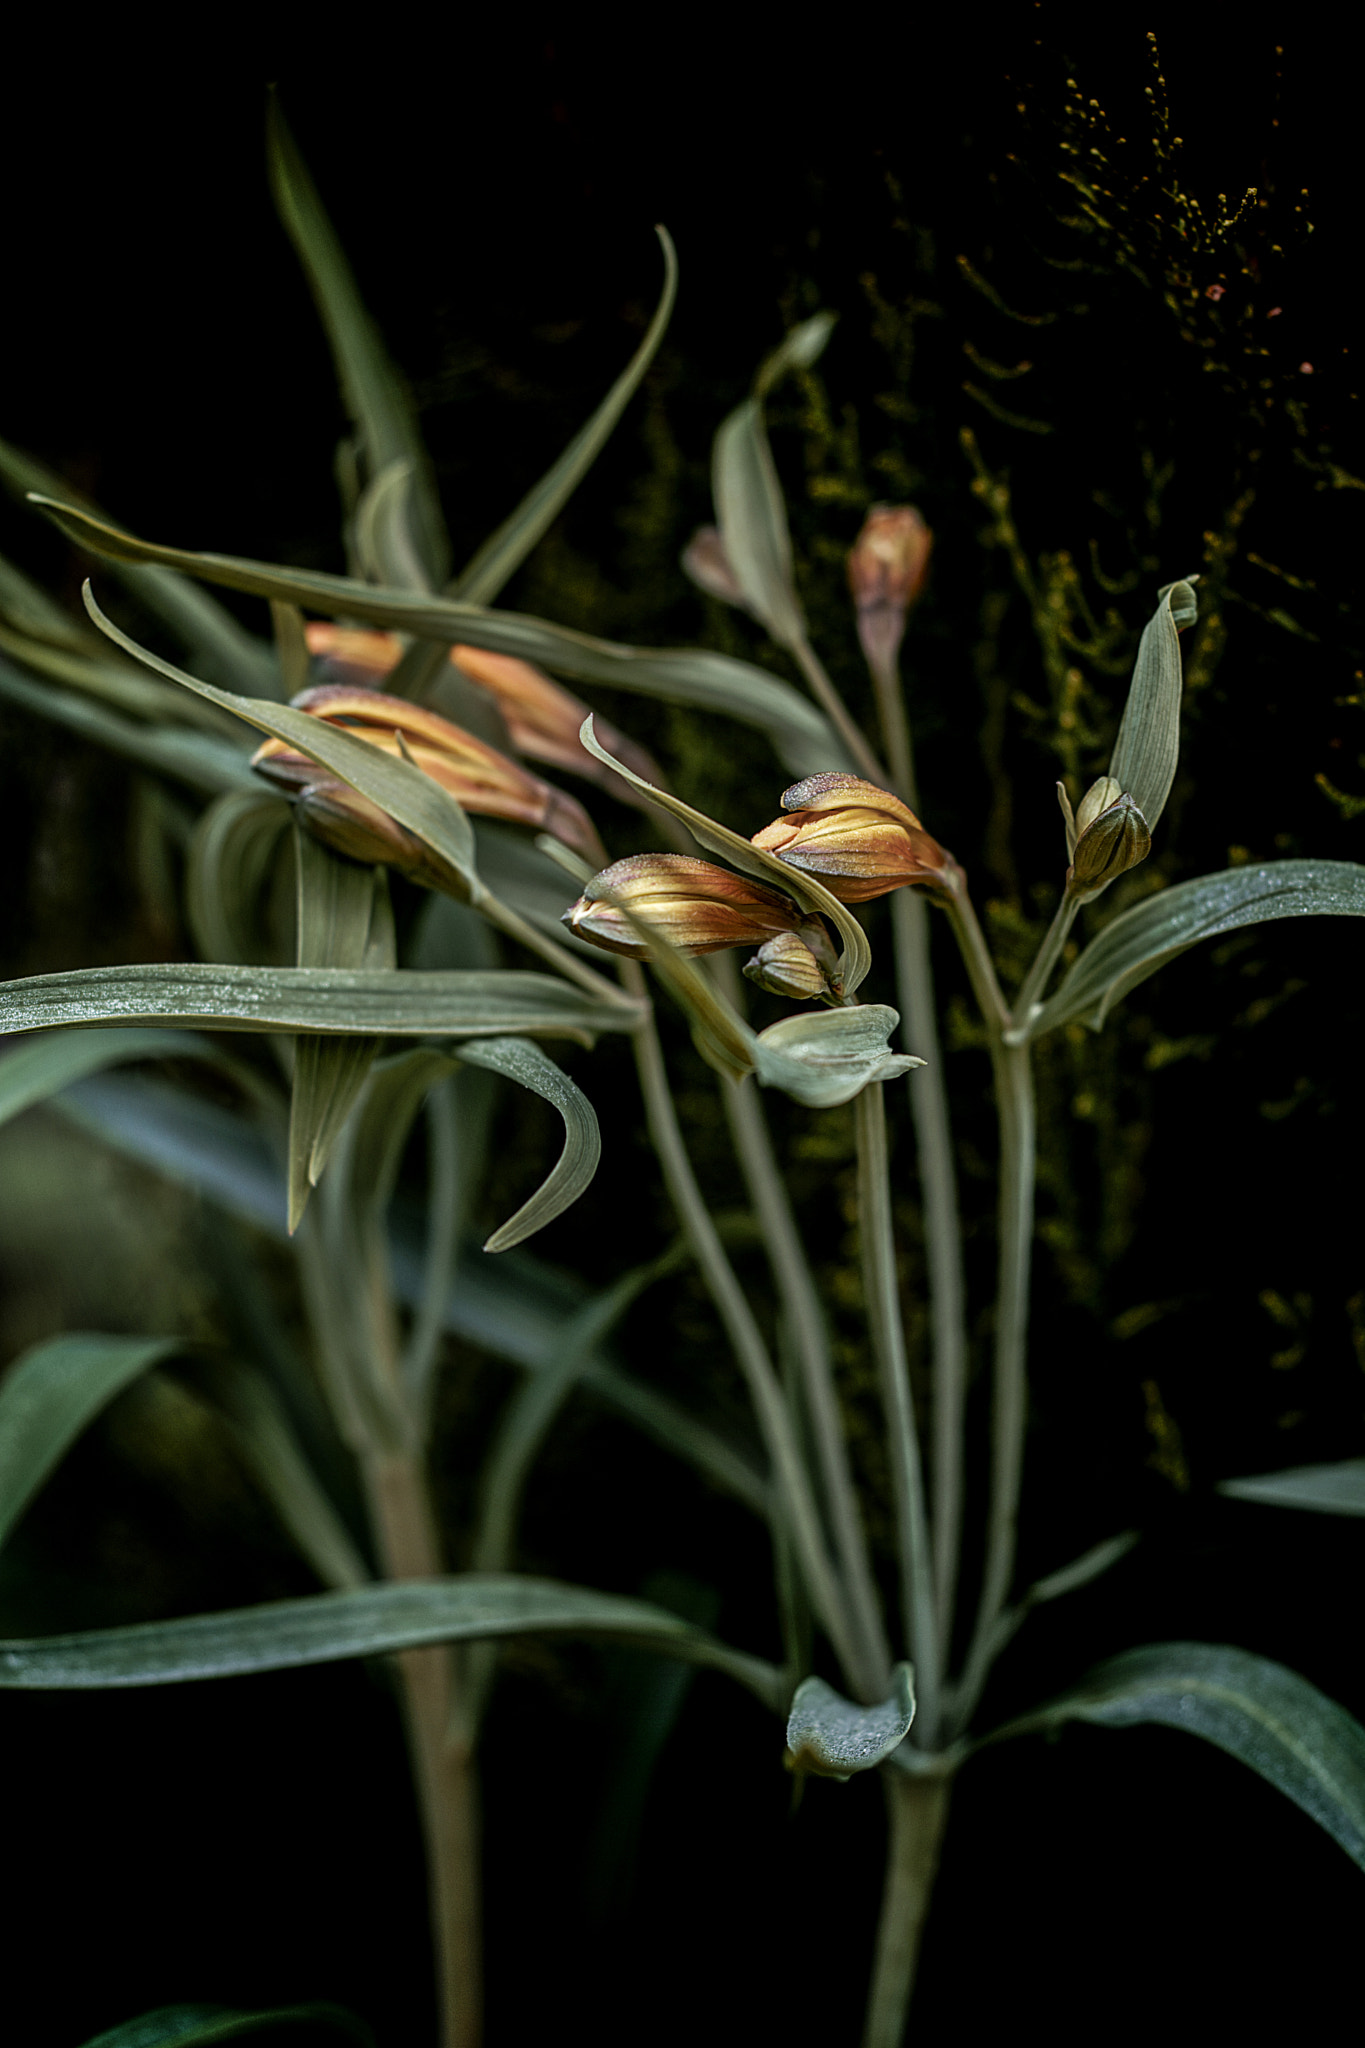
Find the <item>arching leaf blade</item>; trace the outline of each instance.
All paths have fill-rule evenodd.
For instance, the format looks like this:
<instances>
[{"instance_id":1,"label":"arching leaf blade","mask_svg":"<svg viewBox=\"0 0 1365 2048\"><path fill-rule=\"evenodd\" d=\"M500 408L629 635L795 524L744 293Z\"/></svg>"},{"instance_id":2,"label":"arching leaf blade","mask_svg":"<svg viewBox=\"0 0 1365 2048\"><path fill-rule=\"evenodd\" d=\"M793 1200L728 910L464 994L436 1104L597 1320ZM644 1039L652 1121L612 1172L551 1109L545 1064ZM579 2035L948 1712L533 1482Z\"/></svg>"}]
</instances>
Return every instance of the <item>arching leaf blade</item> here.
<instances>
[{"instance_id":1,"label":"arching leaf blade","mask_svg":"<svg viewBox=\"0 0 1365 2048\"><path fill-rule=\"evenodd\" d=\"M916 1707L913 1672L909 1663L900 1663L893 1669L891 1694L882 1702L868 1707L851 1702L816 1675L799 1684L792 1699L787 1726L788 1767L794 1771L845 1780L855 1773L877 1767L902 1743L912 1724Z\"/></svg>"},{"instance_id":2,"label":"arching leaf blade","mask_svg":"<svg viewBox=\"0 0 1365 2048\"><path fill-rule=\"evenodd\" d=\"M587 1097L553 1060L528 1039L505 1038L483 1040L463 1046L459 1057L467 1063L484 1067L535 1093L556 1108L565 1126L565 1142L560 1158L536 1192L487 1239L483 1250L494 1253L505 1251L525 1241L570 1207L590 1185L600 1161L601 1137L597 1117Z\"/></svg>"},{"instance_id":3,"label":"arching leaf blade","mask_svg":"<svg viewBox=\"0 0 1365 2048\"><path fill-rule=\"evenodd\" d=\"M1173 784L1178 757L1180 710L1183 682L1178 626L1192 623L1198 612L1192 577L1166 586L1159 594L1157 609L1142 634L1134 672L1109 769L1109 773L1133 799L1149 830L1154 829Z\"/></svg>"},{"instance_id":4,"label":"arching leaf blade","mask_svg":"<svg viewBox=\"0 0 1365 2048\"><path fill-rule=\"evenodd\" d=\"M6 1540L13 1527L72 1444L94 1418L121 1390L151 1367L180 1348L178 1340L73 1332L31 1346L0 1380L0 1545Z\"/></svg>"}]
</instances>

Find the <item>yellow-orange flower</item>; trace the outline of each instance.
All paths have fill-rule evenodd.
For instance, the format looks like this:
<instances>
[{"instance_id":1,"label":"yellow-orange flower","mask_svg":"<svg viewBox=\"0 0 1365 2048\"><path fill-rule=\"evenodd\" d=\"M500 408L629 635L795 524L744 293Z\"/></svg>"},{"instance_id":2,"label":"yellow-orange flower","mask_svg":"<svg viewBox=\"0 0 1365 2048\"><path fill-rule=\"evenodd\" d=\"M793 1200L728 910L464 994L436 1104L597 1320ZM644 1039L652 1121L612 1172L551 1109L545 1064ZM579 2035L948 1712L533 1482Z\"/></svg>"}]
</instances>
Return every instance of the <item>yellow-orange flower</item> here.
<instances>
[{"instance_id":1,"label":"yellow-orange flower","mask_svg":"<svg viewBox=\"0 0 1365 2048\"><path fill-rule=\"evenodd\" d=\"M927 574L934 536L914 506L873 505L849 555L847 564L850 588L855 602L860 643L874 675L893 666L905 629L906 614L920 596Z\"/></svg>"},{"instance_id":2,"label":"yellow-orange flower","mask_svg":"<svg viewBox=\"0 0 1365 2048\"><path fill-rule=\"evenodd\" d=\"M623 913L622 905L682 953L697 955L766 942L780 934L814 926L823 938L823 928L778 890L691 856L646 853L618 861L596 876L562 919L580 937L609 951L641 958L647 949Z\"/></svg>"},{"instance_id":3,"label":"yellow-orange flower","mask_svg":"<svg viewBox=\"0 0 1365 2048\"><path fill-rule=\"evenodd\" d=\"M873 899L900 887L914 884L943 885L952 864L950 855L926 832L913 812L899 798L859 778L842 772L815 775L785 790L781 800L785 815L753 836L752 843L822 882L838 899L849 904Z\"/></svg>"},{"instance_id":4,"label":"yellow-orange flower","mask_svg":"<svg viewBox=\"0 0 1365 2048\"><path fill-rule=\"evenodd\" d=\"M427 708L363 687L329 684L304 691L293 700L296 707L350 731L382 751L405 758L450 792L466 811L533 827L554 836L592 862L603 858L603 849L591 821L578 801L535 776L507 756ZM429 858L393 819L331 772L282 740L271 738L252 757L257 771L295 796L304 817L315 834L354 858L387 862L413 873L425 872Z\"/></svg>"}]
</instances>

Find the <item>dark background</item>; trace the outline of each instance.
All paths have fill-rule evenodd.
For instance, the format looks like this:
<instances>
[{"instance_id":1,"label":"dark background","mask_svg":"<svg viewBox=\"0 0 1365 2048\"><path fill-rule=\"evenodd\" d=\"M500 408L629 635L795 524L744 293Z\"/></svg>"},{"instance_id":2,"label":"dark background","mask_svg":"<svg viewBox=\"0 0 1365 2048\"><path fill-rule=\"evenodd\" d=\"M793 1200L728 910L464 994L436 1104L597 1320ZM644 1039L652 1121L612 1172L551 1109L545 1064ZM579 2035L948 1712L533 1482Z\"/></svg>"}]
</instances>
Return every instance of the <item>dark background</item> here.
<instances>
[{"instance_id":1,"label":"dark background","mask_svg":"<svg viewBox=\"0 0 1365 2048\"><path fill-rule=\"evenodd\" d=\"M1345 49L1302 30L1224 38L1185 21L1162 38L1162 62L1194 192L1274 191L1284 255L1252 282L1279 303L1269 409L1225 345L1120 269L1086 278L1087 319L1017 334L961 278L961 253L1018 306L1071 303L1077 244L1054 221L1066 77L1134 124L1149 71L1141 30L1096 32L1046 8L950 30L845 13L798 41L704 17L633 39L544 20L352 54L264 40L175 65L51 37L0 138L8 197L1 431L64 471L136 530L187 545L340 568L331 458L341 419L322 337L265 187L264 85L274 79L366 294L422 405L458 555L471 548L550 459L629 351L658 284L652 221L673 230L684 274L676 321L650 387L551 544L505 600L616 637L698 639L715 628L672 565L705 503L708 437L786 322L825 303L842 315L824 370L832 405L857 415L869 489L876 448L901 447L940 543L936 585L917 626L927 818L994 900L1034 918L1033 880L1053 874L1051 772L1025 718L1008 745L1018 874L1001 865L970 649L982 572L959 425L1012 477L1030 547L1127 558L1092 489L1137 495L1141 446L1175 457L1154 582L1189 570L1261 448L1251 549L1315 589L1237 573L1226 656L1192 716L1171 824L1172 877L1225 864L1231 847L1359 859L1359 832L1314 781L1360 789L1359 489L1331 487L1325 463L1361 468L1350 375L1358 191ZM1142 1079L1082 1163L1106 1187L1103 1145L1140 1134L1141 1225L1107 1260L1044 1188L1034 1402L1023 1570L1032 1577L1124 1525L1146 1539L1108 1581L1039 1617L997 1673L987 1717L1020 1709L1115 1649L1168 1637L1232 1642L1287 1662L1362 1716L1359 1527L1220 1500L1217 1478L1360 1452L1359 986L1355 934L1327 921L1186 962L1153 985L1122 1045ZM350 1669L102 1698L9 1696L2 1707L6 1985L19 2039L55 2048L171 1998L335 1998L367 2013L385 2044L424 2039L430 2003L418 1849L397 1725L380 1678ZM649 1795L637 1866L597 1836L647 1675L630 1660L527 1652L503 1686L487 1739L490 2040L511 2042L569 2020L601 2039L853 2038L880 1872L879 1789L815 1785L793 1819L775 1725L713 1677L692 1688ZM1354 1997L1360 1877L1324 1834L1226 1757L1169 1733L1076 1731L987 1753L959 1782L915 2018L926 2038L1025 2017L1059 2036L1302 2020ZM308 1585L252 1504L128 1458L129 1427L91 1435L50 1489L25 1539L46 1609L11 1600L6 1633L271 1597ZM660 1570L725 1588L721 1633L771 1650L765 1555L745 1522L617 1426L574 1411L528 1519L527 1568L637 1592ZM119 767L3 711L4 971L146 956L149 933L123 865L128 779ZM839 580L819 536L847 545L862 513L852 497L803 493L802 444L777 436L815 621L832 616ZM885 382L863 277L930 301L908 387L920 411L896 443L874 403ZM1057 420L1053 438L1012 432L964 398L963 339L998 361L1037 343L1037 383L1001 386L1004 403ZM5 506L0 546L74 597L80 565ZM740 744L687 790L739 824L760 757ZM990 1145L979 1053L953 1053L969 1139ZM838 1230L839 1158L798 1184L808 1215ZM619 1269L581 1223L546 1249L598 1277ZM662 750L696 736L625 701L610 708ZM1031 690L1027 620L1011 621L999 645ZM678 1353L712 1345L684 1292ZM1203 1035L1206 1052L1146 1064L1153 1047ZM1056 1072L1054 1100L1073 1103L1086 1078ZM477 1420L496 1408L497 1379L469 1397ZM1291 233L1302 187L1314 233Z\"/></svg>"}]
</instances>

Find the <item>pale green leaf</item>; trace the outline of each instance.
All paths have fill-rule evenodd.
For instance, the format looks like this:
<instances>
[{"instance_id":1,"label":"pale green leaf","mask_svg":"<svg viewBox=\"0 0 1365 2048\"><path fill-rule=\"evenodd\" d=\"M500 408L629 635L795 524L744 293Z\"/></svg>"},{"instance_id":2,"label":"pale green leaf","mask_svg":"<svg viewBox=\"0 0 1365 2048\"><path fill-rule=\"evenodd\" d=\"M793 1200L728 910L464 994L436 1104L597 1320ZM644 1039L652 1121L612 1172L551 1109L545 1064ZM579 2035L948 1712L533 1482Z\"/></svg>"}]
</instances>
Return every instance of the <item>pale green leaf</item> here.
<instances>
[{"instance_id":1,"label":"pale green leaf","mask_svg":"<svg viewBox=\"0 0 1365 2048\"><path fill-rule=\"evenodd\" d=\"M351 268L301 156L272 96L269 110L268 163L277 208L306 273L331 346L347 411L361 433L370 479L398 460L410 463L414 480L413 512L418 550L428 582L438 584L448 573L448 540L411 400L360 297Z\"/></svg>"},{"instance_id":2,"label":"pale green leaf","mask_svg":"<svg viewBox=\"0 0 1365 2048\"><path fill-rule=\"evenodd\" d=\"M894 1668L892 1693L876 1706L862 1706L847 1700L818 1676L809 1677L798 1686L791 1703L786 1738L790 1769L845 1780L855 1773L877 1767L902 1743L912 1724L916 1706L912 1667L902 1662Z\"/></svg>"},{"instance_id":3,"label":"pale green leaf","mask_svg":"<svg viewBox=\"0 0 1365 2048\"><path fill-rule=\"evenodd\" d=\"M1342 1708L1299 1675L1274 1662L1239 1649L1195 1643L1163 1643L1130 1651L1098 1667L1078 1688L997 1732L988 1741L1080 1720L1116 1728L1157 1723L1200 1735L1247 1765L1316 1820L1361 1868L1365 1868L1365 1730Z\"/></svg>"},{"instance_id":4,"label":"pale green leaf","mask_svg":"<svg viewBox=\"0 0 1365 2048\"><path fill-rule=\"evenodd\" d=\"M1198 614L1194 588L1195 577L1166 586L1159 594L1158 607L1143 633L1125 709L1108 772L1134 800L1149 830L1153 830L1167 800L1174 778L1178 755L1182 673L1178 626L1190 624Z\"/></svg>"},{"instance_id":5,"label":"pale green leaf","mask_svg":"<svg viewBox=\"0 0 1365 2048\"><path fill-rule=\"evenodd\" d=\"M794 371L812 368L823 352L832 334L837 318L835 314L825 311L808 318L790 330L779 345L763 362L754 379L754 396L761 401L786 376Z\"/></svg>"},{"instance_id":6,"label":"pale green leaf","mask_svg":"<svg viewBox=\"0 0 1365 2048\"><path fill-rule=\"evenodd\" d=\"M535 1194L484 1243L485 1252L505 1252L540 1230L577 1200L593 1179L600 1159L601 1139L596 1114L586 1096L541 1049L526 1039L504 1038L471 1042L461 1048L460 1059L504 1076L542 1097L558 1111L565 1124L565 1144L559 1160Z\"/></svg>"},{"instance_id":7,"label":"pale green leaf","mask_svg":"<svg viewBox=\"0 0 1365 2048\"><path fill-rule=\"evenodd\" d=\"M262 787L252 771L246 751L225 738L170 726L152 726L125 716L84 696L32 680L0 657L0 696L114 753L198 790L213 793Z\"/></svg>"},{"instance_id":8,"label":"pale green leaf","mask_svg":"<svg viewBox=\"0 0 1365 2048\"><path fill-rule=\"evenodd\" d=\"M826 1108L849 1102L869 1084L894 1079L926 1063L916 1056L893 1054L888 1050L889 1037L899 1024L899 1012L885 1005L868 1005L800 1014L783 1019L757 1034L754 1049L755 1071L761 1084L778 1087L807 1106Z\"/></svg>"},{"instance_id":9,"label":"pale green leaf","mask_svg":"<svg viewBox=\"0 0 1365 2048\"><path fill-rule=\"evenodd\" d=\"M277 863L284 835L292 821L292 807L252 778L253 788L225 793L204 809L191 837L186 866L186 912L199 951L207 961L222 964L257 965L276 964L274 944L263 926L262 898Z\"/></svg>"},{"instance_id":10,"label":"pale green leaf","mask_svg":"<svg viewBox=\"0 0 1365 2048\"><path fill-rule=\"evenodd\" d=\"M717 521L726 555L746 605L780 645L790 647L802 638L806 627L795 587L792 552L785 507L758 400L750 397L731 413L718 430L713 448L712 485Z\"/></svg>"},{"instance_id":11,"label":"pale green leaf","mask_svg":"<svg viewBox=\"0 0 1365 2048\"><path fill-rule=\"evenodd\" d=\"M671 239L663 226L655 226L664 255L665 279L654 317L634 356L595 412L548 471L485 542L449 588L448 594L458 601L482 606L490 604L559 514L609 438L654 357L671 317L677 286L677 259Z\"/></svg>"},{"instance_id":12,"label":"pale green leaf","mask_svg":"<svg viewBox=\"0 0 1365 2048\"><path fill-rule=\"evenodd\" d=\"M1218 1492L1256 1503L1350 1516L1365 1516L1365 1458L1329 1464L1299 1467L1262 1475L1220 1481Z\"/></svg>"},{"instance_id":13,"label":"pale green leaf","mask_svg":"<svg viewBox=\"0 0 1365 2048\"><path fill-rule=\"evenodd\" d=\"M100 1689L168 1683L298 1667L443 1643L491 1640L530 1634L551 1634L614 1640L724 1671L776 1710L785 1693L781 1674L774 1666L727 1647L672 1613L641 1601L527 1577L466 1576L396 1582L220 1613L76 1634L0 1642L0 1689Z\"/></svg>"},{"instance_id":14,"label":"pale green leaf","mask_svg":"<svg viewBox=\"0 0 1365 2048\"><path fill-rule=\"evenodd\" d=\"M1271 920L1316 915L1365 916L1365 867L1350 863L1313 860L1290 860L1241 866L1176 885L1147 898L1114 920L1085 948L1050 1001L1041 1010L1029 1030L1030 1038L1080 1017L1094 1030L1101 1029L1113 1005L1160 967L1196 943L1245 926Z\"/></svg>"},{"instance_id":15,"label":"pale green leaf","mask_svg":"<svg viewBox=\"0 0 1365 2048\"><path fill-rule=\"evenodd\" d=\"M178 1340L74 1332L31 1346L0 1380L0 1545L4 1542L20 1516L78 1436L115 1395L152 1366L179 1349Z\"/></svg>"},{"instance_id":16,"label":"pale green leaf","mask_svg":"<svg viewBox=\"0 0 1365 2048\"><path fill-rule=\"evenodd\" d=\"M84 2044L84 2048L215 2048L215 2044L231 2042L281 2029L307 2028L310 2040L326 2036L359 2044L361 2048L375 2048L371 2030L355 2016L335 2006L317 2004L246 2013L220 2006L195 2004L161 2008L108 2030Z\"/></svg>"},{"instance_id":17,"label":"pale green leaf","mask_svg":"<svg viewBox=\"0 0 1365 2048\"><path fill-rule=\"evenodd\" d=\"M633 1029L638 1013L624 1004L600 1002L553 976L521 971L427 973L261 967L202 963L155 963L68 971L0 984L0 1035L61 1026L156 1024L200 1026L217 1031L341 1032L416 1037L570 1036L583 1041L596 1031Z\"/></svg>"},{"instance_id":18,"label":"pale green leaf","mask_svg":"<svg viewBox=\"0 0 1365 2048\"><path fill-rule=\"evenodd\" d=\"M211 1397L227 1418L240 1455L278 1515L282 1524L324 1585L340 1590L367 1584L372 1577L343 1520L303 1452L286 1410L269 1379L255 1368L232 1360L212 1374Z\"/></svg>"},{"instance_id":19,"label":"pale green leaf","mask_svg":"<svg viewBox=\"0 0 1365 2048\"><path fill-rule=\"evenodd\" d=\"M723 713L766 731L785 766L800 775L851 767L847 751L824 715L797 690L753 665L699 649L642 649L601 640L541 620L391 588L381 590L360 580L317 571L281 568L247 559L168 548L144 541L59 498L34 492L34 499L78 546L115 562L156 562L218 584L269 599L284 599L316 611L447 644L463 643L522 658L571 681L595 683Z\"/></svg>"},{"instance_id":20,"label":"pale green leaf","mask_svg":"<svg viewBox=\"0 0 1365 2048\"><path fill-rule=\"evenodd\" d=\"M0 1059L0 1124L87 1076L127 1061L176 1057L212 1058L214 1050L203 1039L163 1029L114 1029L73 1034L55 1033L13 1050Z\"/></svg>"}]
</instances>

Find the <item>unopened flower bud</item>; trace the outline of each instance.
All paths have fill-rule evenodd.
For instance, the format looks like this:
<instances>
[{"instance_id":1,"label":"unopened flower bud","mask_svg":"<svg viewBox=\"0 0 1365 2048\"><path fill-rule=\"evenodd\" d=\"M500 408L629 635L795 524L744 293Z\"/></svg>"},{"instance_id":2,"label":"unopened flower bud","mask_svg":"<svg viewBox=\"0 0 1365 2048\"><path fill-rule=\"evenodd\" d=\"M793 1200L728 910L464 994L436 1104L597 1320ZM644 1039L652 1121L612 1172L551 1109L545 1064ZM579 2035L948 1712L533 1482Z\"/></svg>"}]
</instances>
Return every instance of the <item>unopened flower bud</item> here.
<instances>
[{"instance_id":1,"label":"unopened flower bud","mask_svg":"<svg viewBox=\"0 0 1365 2048\"><path fill-rule=\"evenodd\" d=\"M953 859L923 828L914 813L898 797L850 774L828 773L812 776L786 790L781 800L786 815L753 836L752 843L822 882L841 902L854 903L872 899L911 884L945 885Z\"/></svg>"},{"instance_id":2,"label":"unopened flower bud","mask_svg":"<svg viewBox=\"0 0 1365 2048\"><path fill-rule=\"evenodd\" d=\"M697 955L764 943L781 933L794 932L807 921L794 903L775 889L697 858L668 854L643 854L617 861L595 877L561 919L577 936L609 951L642 958L648 949L623 912L622 906L681 952Z\"/></svg>"},{"instance_id":3,"label":"unopened flower bud","mask_svg":"<svg viewBox=\"0 0 1365 2048\"><path fill-rule=\"evenodd\" d=\"M533 775L505 755L428 709L371 689L334 684L306 690L293 700L296 707L350 732L385 753L404 758L445 788L467 811L533 827L554 836L592 862L602 859L602 847L591 821L576 800ZM394 821L332 772L280 739L269 739L252 758L257 771L296 797L302 816L317 836L356 859L387 862L422 879L430 879L431 857Z\"/></svg>"},{"instance_id":4,"label":"unopened flower bud","mask_svg":"<svg viewBox=\"0 0 1365 2048\"><path fill-rule=\"evenodd\" d=\"M811 918L797 931L782 932L766 942L743 967L745 977L767 992L795 1000L836 999L843 989L836 972L836 959L826 931L817 919Z\"/></svg>"},{"instance_id":5,"label":"unopened flower bud","mask_svg":"<svg viewBox=\"0 0 1365 2048\"><path fill-rule=\"evenodd\" d=\"M873 505L848 558L848 577L856 608L859 637L867 661L874 671L888 669L895 661L904 632L906 615L923 590L933 543L933 536L919 512L912 506Z\"/></svg>"},{"instance_id":6,"label":"unopened flower bud","mask_svg":"<svg viewBox=\"0 0 1365 2048\"><path fill-rule=\"evenodd\" d=\"M683 552L680 564L691 581L706 594L732 606L747 608L743 592L730 561L723 539L717 526L699 527Z\"/></svg>"},{"instance_id":7,"label":"unopened flower bud","mask_svg":"<svg viewBox=\"0 0 1365 2048\"><path fill-rule=\"evenodd\" d=\"M1076 820L1078 830L1072 863L1067 876L1067 891L1074 898L1085 901L1100 893L1109 883L1144 859L1150 851L1151 839L1145 820L1130 795L1122 794L1081 825L1097 783L1079 808Z\"/></svg>"}]
</instances>

